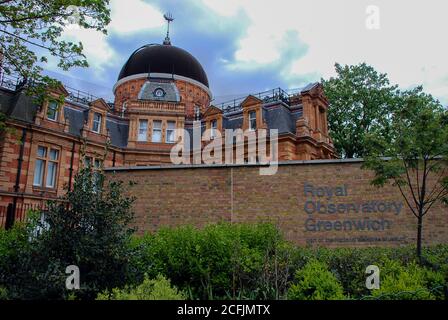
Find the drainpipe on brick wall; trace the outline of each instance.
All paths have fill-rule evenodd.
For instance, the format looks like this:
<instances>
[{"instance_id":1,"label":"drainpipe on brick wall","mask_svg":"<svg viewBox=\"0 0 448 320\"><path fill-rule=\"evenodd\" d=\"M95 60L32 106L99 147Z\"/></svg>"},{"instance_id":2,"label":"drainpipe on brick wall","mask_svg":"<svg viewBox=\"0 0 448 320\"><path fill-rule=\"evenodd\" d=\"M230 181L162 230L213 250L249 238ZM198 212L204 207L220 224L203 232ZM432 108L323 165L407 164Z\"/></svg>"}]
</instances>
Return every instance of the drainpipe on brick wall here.
<instances>
[{"instance_id":1,"label":"drainpipe on brick wall","mask_svg":"<svg viewBox=\"0 0 448 320\"><path fill-rule=\"evenodd\" d=\"M113 161L112 159L113 162L112 167L115 167L116 159L116 151L113 151Z\"/></svg>"},{"instance_id":2,"label":"drainpipe on brick wall","mask_svg":"<svg viewBox=\"0 0 448 320\"><path fill-rule=\"evenodd\" d=\"M74 140L72 143L71 158L70 162L69 175L69 180L68 191L71 191L72 185L72 180L73 174L74 168L73 170L74 161L75 149L76 145L76 141Z\"/></svg>"},{"instance_id":3,"label":"drainpipe on brick wall","mask_svg":"<svg viewBox=\"0 0 448 320\"><path fill-rule=\"evenodd\" d=\"M27 129L23 127L22 131L22 135L21 140L17 171L15 184L14 187L14 192L15 194L13 200L13 206L12 210L13 210L11 225L13 225L14 224L15 214L17 206L17 202L18 194L20 190L20 179L22 168L24 151L26 139Z\"/></svg>"}]
</instances>

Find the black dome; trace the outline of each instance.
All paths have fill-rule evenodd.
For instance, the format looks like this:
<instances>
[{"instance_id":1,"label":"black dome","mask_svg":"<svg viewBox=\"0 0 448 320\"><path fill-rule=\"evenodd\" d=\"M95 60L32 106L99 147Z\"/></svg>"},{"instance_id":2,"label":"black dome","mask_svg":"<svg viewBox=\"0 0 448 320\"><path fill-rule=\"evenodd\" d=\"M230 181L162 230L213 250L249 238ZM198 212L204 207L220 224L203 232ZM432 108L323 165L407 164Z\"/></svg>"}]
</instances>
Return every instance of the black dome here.
<instances>
[{"instance_id":1,"label":"black dome","mask_svg":"<svg viewBox=\"0 0 448 320\"><path fill-rule=\"evenodd\" d=\"M130 57L123 67L119 75L118 80L130 76L143 73L148 73L149 69L151 73L163 73L180 75L197 81L209 87L207 75L199 62L196 58L186 51L180 48L170 45L151 44L143 46L135 51Z\"/></svg>"}]
</instances>

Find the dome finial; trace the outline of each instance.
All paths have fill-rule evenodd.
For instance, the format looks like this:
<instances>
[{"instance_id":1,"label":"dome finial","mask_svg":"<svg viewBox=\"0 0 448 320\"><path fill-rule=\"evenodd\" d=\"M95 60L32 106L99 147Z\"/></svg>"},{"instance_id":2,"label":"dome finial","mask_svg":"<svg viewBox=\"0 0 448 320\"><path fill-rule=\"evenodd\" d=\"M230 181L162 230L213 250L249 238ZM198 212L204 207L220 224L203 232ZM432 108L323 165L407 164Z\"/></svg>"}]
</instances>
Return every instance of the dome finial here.
<instances>
[{"instance_id":1,"label":"dome finial","mask_svg":"<svg viewBox=\"0 0 448 320\"><path fill-rule=\"evenodd\" d=\"M165 45L171 45L171 43L169 35L169 29L170 23L174 21L174 19L171 13L167 12L169 13L164 14L164 17L167 22L167 34L165 39L163 43Z\"/></svg>"}]
</instances>

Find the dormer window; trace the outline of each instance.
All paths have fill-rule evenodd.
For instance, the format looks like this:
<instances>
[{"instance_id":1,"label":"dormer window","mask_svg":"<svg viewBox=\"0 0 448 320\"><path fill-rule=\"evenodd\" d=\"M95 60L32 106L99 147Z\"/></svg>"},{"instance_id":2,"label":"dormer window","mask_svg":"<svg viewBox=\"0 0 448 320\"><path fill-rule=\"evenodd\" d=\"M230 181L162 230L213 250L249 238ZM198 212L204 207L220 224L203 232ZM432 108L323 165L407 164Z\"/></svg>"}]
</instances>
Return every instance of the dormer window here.
<instances>
[{"instance_id":1,"label":"dormer window","mask_svg":"<svg viewBox=\"0 0 448 320\"><path fill-rule=\"evenodd\" d=\"M216 137L217 133L218 121L215 119L216 120L212 120L210 124L211 131L210 134L210 138L213 139Z\"/></svg>"},{"instance_id":2,"label":"dormer window","mask_svg":"<svg viewBox=\"0 0 448 320\"><path fill-rule=\"evenodd\" d=\"M256 115L256 111L250 111L249 114L249 130L254 131L255 131L257 126Z\"/></svg>"},{"instance_id":3,"label":"dormer window","mask_svg":"<svg viewBox=\"0 0 448 320\"><path fill-rule=\"evenodd\" d=\"M100 133L101 129L102 115L98 113L94 113L93 122L92 130L96 133Z\"/></svg>"},{"instance_id":4,"label":"dormer window","mask_svg":"<svg viewBox=\"0 0 448 320\"><path fill-rule=\"evenodd\" d=\"M165 91L161 88L157 88L153 93L156 98L162 98L166 95Z\"/></svg>"},{"instance_id":5,"label":"dormer window","mask_svg":"<svg viewBox=\"0 0 448 320\"><path fill-rule=\"evenodd\" d=\"M58 119L58 104L54 101L50 101L47 108L47 119L53 121L57 121Z\"/></svg>"}]
</instances>

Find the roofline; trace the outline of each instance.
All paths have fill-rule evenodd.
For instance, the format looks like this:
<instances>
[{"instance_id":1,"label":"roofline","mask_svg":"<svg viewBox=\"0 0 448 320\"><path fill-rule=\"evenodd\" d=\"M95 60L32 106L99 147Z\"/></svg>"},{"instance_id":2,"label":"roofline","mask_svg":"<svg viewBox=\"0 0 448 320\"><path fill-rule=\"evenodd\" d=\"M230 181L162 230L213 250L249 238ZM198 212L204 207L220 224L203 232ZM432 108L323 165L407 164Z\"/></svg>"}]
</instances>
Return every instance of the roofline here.
<instances>
[{"instance_id":1,"label":"roofline","mask_svg":"<svg viewBox=\"0 0 448 320\"><path fill-rule=\"evenodd\" d=\"M125 77L117 81L115 85L113 87L113 91L114 95L118 86L126 82L131 80L135 80L145 78L154 78L171 79L185 81L200 87L205 91L206 91L209 96L210 99L214 98L213 97L212 93L209 87L198 81L187 77L175 74L174 75L170 73L140 73L138 74L137 74Z\"/></svg>"},{"instance_id":2,"label":"roofline","mask_svg":"<svg viewBox=\"0 0 448 320\"><path fill-rule=\"evenodd\" d=\"M204 164L198 165L173 165L151 166L141 166L119 167L115 167L105 168L104 170L109 172L118 171L130 171L153 170L165 170L188 169L198 169L203 168L207 169L216 168L223 168L246 167L261 167L272 166L274 163L262 164L257 163L255 164L247 164L214 164L208 165ZM277 162L276 164L280 166L295 165L309 165L332 164L357 163L363 163L365 159L359 158L352 159L342 159L308 160L284 161Z\"/></svg>"}]
</instances>

